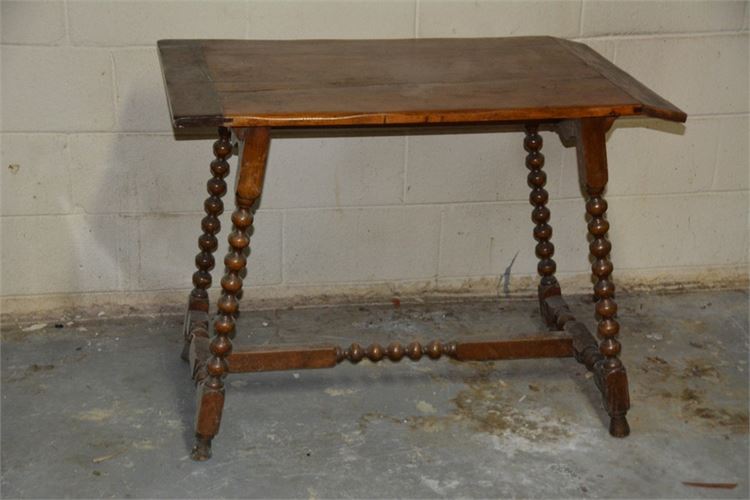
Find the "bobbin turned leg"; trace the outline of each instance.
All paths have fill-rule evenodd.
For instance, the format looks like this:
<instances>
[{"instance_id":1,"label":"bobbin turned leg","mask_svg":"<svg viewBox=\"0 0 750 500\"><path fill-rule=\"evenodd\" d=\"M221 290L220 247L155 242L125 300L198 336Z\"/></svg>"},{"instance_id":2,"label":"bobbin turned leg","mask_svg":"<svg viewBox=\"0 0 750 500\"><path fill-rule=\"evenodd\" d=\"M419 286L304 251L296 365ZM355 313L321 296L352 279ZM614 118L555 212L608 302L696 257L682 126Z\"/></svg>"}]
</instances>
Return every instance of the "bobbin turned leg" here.
<instances>
[{"instance_id":1,"label":"bobbin turned leg","mask_svg":"<svg viewBox=\"0 0 750 500\"><path fill-rule=\"evenodd\" d=\"M606 402L610 418L610 433L617 437L626 437L629 433L629 427L625 416L629 407L628 387L625 369L618 355L622 348L617 338L620 326L616 319L617 306L614 300L615 287L609 278L613 268L609 255L611 245L606 236L610 224L604 218L608 204L601 195L603 190L589 186L588 190L589 198L586 205L587 212L591 218L588 225L589 232L593 238L589 248L594 260L591 270L597 279L594 288L596 303L595 309L598 320L597 332L600 339L599 350L604 357L599 363L605 387Z\"/></svg>"},{"instance_id":2,"label":"bobbin turned leg","mask_svg":"<svg viewBox=\"0 0 750 500\"><path fill-rule=\"evenodd\" d=\"M544 157L541 151L543 142L541 137L538 133L538 124L530 123L525 126L525 134L524 147L527 152L526 165L530 171L527 178L528 184L532 189L529 200L534 207L531 218L536 225L533 232L534 238L538 242L535 249L536 256L539 258L538 271L541 277L538 290L540 309L542 316L550 327L556 327L555 311L550 310L548 298L561 295L561 289L554 275L556 268L556 264L552 257L554 253L554 246L550 240L552 233L552 227L548 224L550 217L550 209L546 206L549 197L548 192L543 188L546 184L546 174L542 169L544 165Z\"/></svg>"},{"instance_id":3,"label":"bobbin turned leg","mask_svg":"<svg viewBox=\"0 0 750 500\"><path fill-rule=\"evenodd\" d=\"M590 350L590 359L596 380L604 397L604 403L610 418L610 434L616 437L626 437L629 433L629 426L625 416L630 406L626 371L618 356L621 350L621 346L618 340L619 324L616 319L617 306L614 300L615 287L610 278L613 268L609 256L611 245L606 236L610 225L605 217L607 204L602 195L606 185L608 176L606 154L605 134L612 122L605 118L581 119L576 126L577 146L579 165L587 194L586 210L589 217L588 230L591 236L590 251L593 258L592 272L596 279L594 293L596 301L595 310L598 321L597 333L600 340L596 354Z\"/></svg>"},{"instance_id":4,"label":"bobbin turned leg","mask_svg":"<svg viewBox=\"0 0 750 500\"><path fill-rule=\"evenodd\" d=\"M204 203L204 207L206 214L202 221L201 226L203 233L198 240L200 250L195 259L197 270L193 275L193 280L194 287L190 294L183 326L184 344L181 356L185 361L189 361L189 349L193 335L197 333L204 336L208 337L208 315L209 309L208 290L211 286L212 278L210 272L214 267L215 261L213 254L218 246L216 235L220 230L221 225L218 216L222 214L224 208L222 198L226 192L227 187L224 179L228 174L230 169L228 161L232 153L232 146L230 140L230 131L224 127L218 127L219 139L213 143L213 150L215 157L210 166L212 177L207 183L207 189L209 196Z\"/></svg>"},{"instance_id":5,"label":"bobbin turned leg","mask_svg":"<svg viewBox=\"0 0 750 500\"><path fill-rule=\"evenodd\" d=\"M250 242L248 231L253 221L252 207L259 197L261 193L269 144L269 130L265 128L252 128L241 132L244 140L237 178L236 193L236 208L232 215L233 229L228 238L230 249L224 260L227 272L221 281L222 295L218 302L218 314L214 324L215 333L209 347L211 355L205 366L205 378L198 383L198 406L196 416L196 440L192 455L193 460L205 460L211 457L211 441L218 432L224 403L224 378L228 372L227 356L231 353L232 345L230 338L235 329L235 317L239 308L238 296L243 284L242 273L246 266L245 252Z\"/></svg>"}]
</instances>

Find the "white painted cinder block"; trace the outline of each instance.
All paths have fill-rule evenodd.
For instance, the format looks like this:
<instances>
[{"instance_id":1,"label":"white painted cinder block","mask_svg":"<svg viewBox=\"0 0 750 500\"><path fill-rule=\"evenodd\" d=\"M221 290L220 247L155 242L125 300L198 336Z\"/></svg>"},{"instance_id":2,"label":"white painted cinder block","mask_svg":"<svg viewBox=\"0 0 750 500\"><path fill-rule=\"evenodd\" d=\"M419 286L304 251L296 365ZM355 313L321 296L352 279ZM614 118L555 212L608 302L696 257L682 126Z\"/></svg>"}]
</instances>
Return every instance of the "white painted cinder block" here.
<instances>
[{"instance_id":1,"label":"white painted cinder block","mask_svg":"<svg viewBox=\"0 0 750 500\"><path fill-rule=\"evenodd\" d=\"M640 1L624 0L609 1L595 0L583 0L582 21L582 35L587 36L602 36L618 34L639 34L693 32L732 31L741 29L747 2L740 0L728 0L655 1L651 0Z\"/></svg>"},{"instance_id":2,"label":"white painted cinder block","mask_svg":"<svg viewBox=\"0 0 750 500\"><path fill-rule=\"evenodd\" d=\"M71 179L69 174L66 136L58 134L2 134L0 140L0 212L3 216L22 215L66 214L72 211Z\"/></svg>"},{"instance_id":3,"label":"white painted cinder block","mask_svg":"<svg viewBox=\"0 0 750 500\"><path fill-rule=\"evenodd\" d=\"M344 138L297 138L272 139L261 206L265 208L343 207L348 206L401 204L403 194L403 181L405 142L404 137L348 137Z\"/></svg>"},{"instance_id":4,"label":"white painted cinder block","mask_svg":"<svg viewBox=\"0 0 750 500\"><path fill-rule=\"evenodd\" d=\"M143 49L125 49L113 51L115 75L117 130L147 132L153 131L168 132L172 129L166 94L159 64L156 48L145 48Z\"/></svg>"},{"instance_id":5,"label":"white painted cinder block","mask_svg":"<svg viewBox=\"0 0 750 500\"><path fill-rule=\"evenodd\" d=\"M4 0L0 2L1 38L3 44L32 44L53 45L62 43L66 40L64 3L62 0L34 1L25 0L21 1Z\"/></svg>"},{"instance_id":6,"label":"white painted cinder block","mask_svg":"<svg viewBox=\"0 0 750 500\"><path fill-rule=\"evenodd\" d=\"M249 0L248 5L248 28L247 37L251 39L362 38L410 38L414 36L415 0L391 0L387 1L369 0L320 0L314 1L294 0L269 1L265 0Z\"/></svg>"},{"instance_id":7,"label":"white painted cinder block","mask_svg":"<svg viewBox=\"0 0 750 500\"><path fill-rule=\"evenodd\" d=\"M630 269L667 268L684 266L747 264L748 231L737 230L748 226L748 192L655 197L610 198L607 216L611 224L609 238L613 245L612 258L615 268ZM537 261L534 255L533 224L530 219L531 207L523 204L491 204L456 205L445 208L440 261L440 277L484 276L496 278L503 273L518 252L511 275L535 275ZM550 201L553 236L558 273L568 274L590 272L584 200Z\"/></svg>"},{"instance_id":8,"label":"white painted cinder block","mask_svg":"<svg viewBox=\"0 0 750 500\"><path fill-rule=\"evenodd\" d=\"M140 1L130 0L126 1L75 0L68 2L70 39L72 44L111 46L135 46L154 45L158 39L181 38L242 38L245 33L245 19L247 8L245 2L220 0L204 1L176 1L160 0Z\"/></svg>"},{"instance_id":9,"label":"white painted cinder block","mask_svg":"<svg viewBox=\"0 0 750 500\"><path fill-rule=\"evenodd\" d=\"M615 198L609 200L608 217L611 223L610 235L613 245L613 261L616 268L631 269L667 268L678 266L697 266L731 264L748 264L748 192L733 192L666 196Z\"/></svg>"},{"instance_id":10,"label":"white painted cinder block","mask_svg":"<svg viewBox=\"0 0 750 500\"><path fill-rule=\"evenodd\" d=\"M418 36L423 38L432 37L448 37L545 35L567 37L574 37L579 35L580 2L575 1L539 0L521 1L505 0L498 1L490 0L464 1L460 0L421 0L419 4L418 25Z\"/></svg>"},{"instance_id":11,"label":"white painted cinder block","mask_svg":"<svg viewBox=\"0 0 750 500\"><path fill-rule=\"evenodd\" d=\"M615 49L615 40L599 39L593 39L579 38L575 40L588 46L610 61L614 61Z\"/></svg>"},{"instance_id":12,"label":"white painted cinder block","mask_svg":"<svg viewBox=\"0 0 750 500\"><path fill-rule=\"evenodd\" d=\"M527 200L530 192L527 182L528 170L525 165L524 132L496 132L492 133L472 133L448 135L417 135L409 137L407 169L406 203L416 203L515 200ZM544 145L542 150L545 156L545 169L548 177L547 189L553 194L557 193L558 178L560 173L560 155L562 148L556 134L543 132Z\"/></svg>"},{"instance_id":13,"label":"white painted cinder block","mask_svg":"<svg viewBox=\"0 0 750 500\"><path fill-rule=\"evenodd\" d=\"M702 36L667 38L617 40L616 63L656 92L666 97L690 115L721 113L747 113L750 105L748 98L748 73L749 45L748 34L738 35Z\"/></svg>"},{"instance_id":14,"label":"white painted cinder block","mask_svg":"<svg viewBox=\"0 0 750 500\"><path fill-rule=\"evenodd\" d=\"M285 214L284 235L284 274L286 283L317 283L401 280L432 278L437 274L438 243L440 224L440 208L434 207L391 207L387 208L290 210Z\"/></svg>"},{"instance_id":15,"label":"white painted cinder block","mask_svg":"<svg viewBox=\"0 0 750 500\"><path fill-rule=\"evenodd\" d=\"M537 259L534 252L536 242L533 237L534 224L531 219L533 207L530 203L488 203L470 205L458 204L446 207L443 220L440 259L440 277L499 277L511 265L511 275L536 276ZM552 241L557 249L554 258L558 265L558 270L565 272L584 272L588 269L585 212L583 200L550 201L551 218L549 223L553 228Z\"/></svg>"},{"instance_id":16,"label":"white painted cinder block","mask_svg":"<svg viewBox=\"0 0 750 500\"><path fill-rule=\"evenodd\" d=\"M203 201L207 196L206 183L211 176L209 165L213 157L211 140L177 141L170 135L126 134L76 134L69 137L73 198L75 203L88 213L149 213L194 212L203 210ZM232 178L227 178L229 191L233 185Z\"/></svg>"},{"instance_id":17,"label":"white painted cinder block","mask_svg":"<svg viewBox=\"0 0 750 500\"><path fill-rule=\"evenodd\" d=\"M445 207L441 243L439 276L444 277L466 277L497 276L502 274L515 258L512 267L512 273L531 274L536 266L533 250L532 223L530 219L531 205L523 203L483 204L461 205L457 204Z\"/></svg>"},{"instance_id":18,"label":"white painted cinder block","mask_svg":"<svg viewBox=\"0 0 750 500\"><path fill-rule=\"evenodd\" d=\"M0 272L1 295L14 295L121 290L125 277L135 274L128 256L124 249L130 239L134 241L131 220L117 216L91 216L78 214L59 216L25 216L0 218L2 264Z\"/></svg>"},{"instance_id":19,"label":"white painted cinder block","mask_svg":"<svg viewBox=\"0 0 750 500\"><path fill-rule=\"evenodd\" d=\"M707 191L711 189L717 142L719 135L720 120L716 118L702 118L690 119L686 126L649 118L619 119L608 136L607 149L609 176L607 195L637 195L661 193L683 193ZM580 197L576 156L573 150L564 156L561 197Z\"/></svg>"},{"instance_id":20,"label":"white painted cinder block","mask_svg":"<svg viewBox=\"0 0 750 500\"><path fill-rule=\"evenodd\" d=\"M2 46L2 127L4 131L100 131L111 130L114 124L113 89L110 54L104 50L55 47Z\"/></svg>"},{"instance_id":21,"label":"white painted cinder block","mask_svg":"<svg viewBox=\"0 0 750 500\"><path fill-rule=\"evenodd\" d=\"M748 3L728 1L616 1L306 0L124 1L67 0L2 1L2 104L0 189L1 295L158 291L190 288L212 152L212 140L176 141L172 134L155 45L162 38L383 38L550 35L582 41L691 114L686 126L647 119L619 120L608 138L610 178L607 194L615 270L642 272L747 265L750 162L748 147L748 34ZM264 193L256 219L246 287L291 296L298 290L350 290L352 286L387 287L389 282L456 283L475 278L499 278L514 257L511 276L535 276L536 270L522 132L330 138L273 138ZM543 133L558 273L564 275L589 272L584 200L579 190L575 150L563 148L555 134ZM214 285L218 287L229 226L236 158L232 158Z\"/></svg>"},{"instance_id":22,"label":"white painted cinder block","mask_svg":"<svg viewBox=\"0 0 750 500\"><path fill-rule=\"evenodd\" d=\"M184 214L180 215L149 215L138 218L139 266L137 278L132 285L132 290L192 289L192 275L195 270L194 259L199 250L197 240L201 233L200 224L203 214ZM256 213L250 244L251 252L248 258L247 275L244 282L246 287L276 284L281 282L281 252L282 214L277 211L262 210ZM227 236L231 230L230 208L221 219L222 227L218 235L219 247L215 254L216 264L213 274L213 288L220 287L220 280L224 272L223 260L228 250Z\"/></svg>"},{"instance_id":23,"label":"white painted cinder block","mask_svg":"<svg viewBox=\"0 0 750 500\"><path fill-rule=\"evenodd\" d=\"M750 186L750 151L748 145L750 141L750 117L746 115L722 117L718 120L720 123L718 136L719 143L713 189L721 191L726 190L747 190Z\"/></svg>"}]
</instances>

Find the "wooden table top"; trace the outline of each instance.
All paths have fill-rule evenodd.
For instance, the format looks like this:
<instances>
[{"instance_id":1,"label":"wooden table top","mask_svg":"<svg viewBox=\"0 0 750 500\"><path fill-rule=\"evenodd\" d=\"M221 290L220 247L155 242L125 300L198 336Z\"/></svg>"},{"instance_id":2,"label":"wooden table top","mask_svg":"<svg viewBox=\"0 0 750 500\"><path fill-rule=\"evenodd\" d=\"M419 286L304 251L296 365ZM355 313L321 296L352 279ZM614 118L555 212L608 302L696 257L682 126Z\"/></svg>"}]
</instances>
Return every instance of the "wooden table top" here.
<instances>
[{"instance_id":1,"label":"wooden table top","mask_svg":"<svg viewBox=\"0 0 750 500\"><path fill-rule=\"evenodd\" d=\"M551 37L515 37L507 38L368 40L160 40L158 47L174 127L226 125L233 127L266 126L277 127L498 122L613 116L644 115L685 122L686 114L583 44Z\"/></svg>"}]
</instances>

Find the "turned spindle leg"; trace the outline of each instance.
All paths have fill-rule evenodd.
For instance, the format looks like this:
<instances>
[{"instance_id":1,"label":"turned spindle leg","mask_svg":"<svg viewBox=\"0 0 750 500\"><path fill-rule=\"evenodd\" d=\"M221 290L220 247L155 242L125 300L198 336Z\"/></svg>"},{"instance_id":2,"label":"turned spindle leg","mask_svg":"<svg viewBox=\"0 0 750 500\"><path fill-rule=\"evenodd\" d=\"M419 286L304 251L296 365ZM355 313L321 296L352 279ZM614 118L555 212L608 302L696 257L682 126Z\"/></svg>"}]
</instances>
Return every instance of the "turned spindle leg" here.
<instances>
[{"instance_id":1,"label":"turned spindle leg","mask_svg":"<svg viewBox=\"0 0 750 500\"><path fill-rule=\"evenodd\" d=\"M197 269L192 278L194 287L190 294L184 327L184 345L181 357L188 362L190 344L192 339L194 326L191 311L208 313L209 309L208 291L212 282L211 271L215 266L214 254L218 245L217 236L221 226L219 217L223 212L224 207L222 199L228 188L224 179L228 174L230 169L228 161L232 153L232 145L230 141L230 130L224 127L218 127L219 139L213 143L213 150L215 158L210 165L212 176L207 183L207 189L209 196L204 203L206 215L202 220L201 227L204 233L197 239L200 252L196 255L195 262ZM201 327L207 336L208 324Z\"/></svg>"},{"instance_id":2,"label":"turned spindle leg","mask_svg":"<svg viewBox=\"0 0 750 500\"><path fill-rule=\"evenodd\" d=\"M543 143L542 137L538 133L538 124L530 123L525 126L526 136L524 142L525 149L528 153L526 159L526 166L530 171L527 178L529 185L532 189L529 200L534 207L531 218L536 225L533 234L537 242L535 252L539 260L537 269L541 277L538 289L540 308L542 315L550 326L555 326L555 318L547 309L545 299L552 296L561 294L559 285L554 275L556 268L556 264L552 257L554 253L554 246L550 240L552 233L552 227L548 224L550 217L550 209L546 206L549 197L547 192L544 188L546 184L546 174L542 169L544 165L544 157L541 151Z\"/></svg>"},{"instance_id":3,"label":"turned spindle leg","mask_svg":"<svg viewBox=\"0 0 750 500\"><path fill-rule=\"evenodd\" d=\"M221 281L222 295L218 302L218 314L214 324L215 333L210 344L211 355L206 366L207 377L198 385L198 406L196 420L196 442L192 454L193 460L207 460L211 454L211 442L219 429L224 400L224 378L228 372L227 356L231 353L232 348L231 337L235 329L235 318L239 309L238 295L242 288L243 282L242 273L246 266L246 251L250 242L248 231L253 223L252 207L260 196L265 168L269 143L269 133L267 128L255 128L244 131L244 141L237 180L236 195L236 208L232 215L233 229L228 238L230 249L224 260L226 273Z\"/></svg>"},{"instance_id":4,"label":"turned spindle leg","mask_svg":"<svg viewBox=\"0 0 750 500\"><path fill-rule=\"evenodd\" d=\"M621 350L621 345L617 339L619 331L619 324L616 319L617 305L614 299L615 286L610 279L613 267L609 257L611 245L606 236L609 228L609 223L605 218L607 203L601 195L602 189L588 186L589 197L585 207L590 217L588 229L591 236L590 251L594 259L592 271L597 280L593 288L596 300L595 310L598 321L597 332L600 339L599 350L603 358L599 363L611 399L608 403L610 416L610 433L618 438L629 435L629 427L625 416L629 407L627 383L624 366L618 356Z\"/></svg>"},{"instance_id":5,"label":"turned spindle leg","mask_svg":"<svg viewBox=\"0 0 750 500\"><path fill-rule=\"evenodd\" d=\"M616 318L617 306L614 300L615 287L610 278L613 266L609 258L611 245L607 238L609 224L606 218L607 204L602 195L608 181L605 134L613 120L605 118L580 119L573 127L568 128L576 138L579 167L588 197L586 204L586 210L589 217L588 230L591 237L590 252L593 257L592 272L596 279L594 293L596 301L595 310L598 321L597 333L600 340L599 351L593 368L596 380L602 392L605 406L610 417L610 433L617 437L625 437L630 433L626 415L630 405L626 371L619 357L621 346L617 338L619 331L619 324Z\"/></svg>"}]
</instances>

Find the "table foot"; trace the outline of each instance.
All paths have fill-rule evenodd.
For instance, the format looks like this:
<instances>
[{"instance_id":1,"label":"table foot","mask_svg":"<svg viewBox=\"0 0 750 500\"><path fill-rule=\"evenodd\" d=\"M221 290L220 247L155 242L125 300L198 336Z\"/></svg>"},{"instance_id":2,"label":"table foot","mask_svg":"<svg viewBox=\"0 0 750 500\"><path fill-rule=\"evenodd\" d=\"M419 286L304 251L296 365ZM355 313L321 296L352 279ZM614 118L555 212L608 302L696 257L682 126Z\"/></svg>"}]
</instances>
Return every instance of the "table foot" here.
<instances>
[{"instance_id":1,"label":"table foot","mask_svg":"<svg viewBox=\"0 0 750 500\"><path fill-rule=\"evenodd\" d=\"M628 436L630 432L630 428L626 419L626 414L630 407L628 383L625 367L621 364L615 369L606 367L607 357L599 362L599 375L595 376L602 394L605 407L610 418L610 424L609 431L612 436L620 438Z\"/></svg>"},{"instance_id":2,"label":"table foot","mask_svg":"<svg viewBox=\"0 0 750 500\"><path fill-rule=\"evenodd\" d=\"M201 436L200 434L196 434L195 443L192 449L191 454L191 459L195 461L205 461L211 458L212 453L211 450L212 437Z\"/></svg>"},{"instance_id":3,"label":"table foot","mask_svg":"<svg viewBox=\"0 0 750 500\"><path fill-rule=\"evenodd\" d=\"M585 366L594 375L593 379L602 396L603 405L610 418L610 434L615 437L625 437L629 435L630 429L625 416L630 407L627 374L624 365L620 362L617 367L612 367L605 355L601 353L599 344L586 326L580 322L573 319L565 323L564 330L571 335L576 360Z\"/></svg>"},{"instance_id":4,"label":"table foot","mask_svg":"<svg viewBox=\"0 0 750 500\"><path fill-rule=\"evenodd\" d=\"M618 415L610 418L610 422L609 433L614 437L622 438L627 437L630 433L630 428L625 415Z\"/></svg>"}]
</instances>

